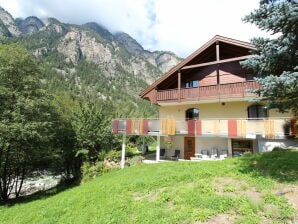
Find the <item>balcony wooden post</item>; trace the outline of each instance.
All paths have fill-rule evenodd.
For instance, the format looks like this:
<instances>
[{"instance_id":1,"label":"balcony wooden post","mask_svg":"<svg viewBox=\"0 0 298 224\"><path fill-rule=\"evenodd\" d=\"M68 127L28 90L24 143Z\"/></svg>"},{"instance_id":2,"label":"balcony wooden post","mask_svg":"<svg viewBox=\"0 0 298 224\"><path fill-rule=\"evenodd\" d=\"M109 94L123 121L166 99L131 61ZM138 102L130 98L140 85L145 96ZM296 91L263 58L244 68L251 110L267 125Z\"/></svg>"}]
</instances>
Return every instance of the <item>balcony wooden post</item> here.
<instances>
[{"instance_id":1,"label":"balcony wooden post","mask_svg":"<svg viewBox=\"0 0 298 224\"><path fill-rule=\"evenodd\" d=\"M216 67L217 83L218 87L217 91L219 100L220 100L221 93L220 88L220 63L219 64L220 60L219 44L218 40L217 42L216 40L216 60L217 64Z\"/></svg>"},{"instance_id":2,"label":"balcony wooden post","mask_svg":"<svg viewBox=\"0 0 298 224\"><path fill-rule=\"evenodd\" d=\"M220 56L219 47L219 43L220 42L216 41L216 55L217 69L217 83L219 86L220 82L219 72L220 62L219 64L220 60Z\"/></svg>"},{"instance_id":3,"label":"balcony wooden post","mask_svg":"<svg viewBox=\"0 0 298 224\"><path fill-rule=\"evenodd\" d=\"M154 104L157 104L157 96L158 92L157 89L154 89L153 92L153 100L152 100Z\"/></svg>"},{"instance_id":4,"label":"balcony wooden post","mask_svg":"<svg viewBox=\"0 0 298 224\"><path fill-rule=\"evenodd\" d=\"M181 102L181 72L179 69L178 74L178 102Z\"/></svg>"}]
</instances>

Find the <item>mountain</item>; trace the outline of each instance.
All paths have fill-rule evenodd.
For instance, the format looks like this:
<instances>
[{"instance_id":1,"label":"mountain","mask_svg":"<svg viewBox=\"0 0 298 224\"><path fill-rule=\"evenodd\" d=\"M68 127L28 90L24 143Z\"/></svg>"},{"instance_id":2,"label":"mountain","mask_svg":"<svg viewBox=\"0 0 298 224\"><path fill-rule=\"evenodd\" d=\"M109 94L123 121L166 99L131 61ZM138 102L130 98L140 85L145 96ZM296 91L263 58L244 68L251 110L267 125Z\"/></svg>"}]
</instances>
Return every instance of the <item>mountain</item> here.
<instances>
[{"instance_id":1,"label":"mountain","mask_svg":"<svg viewBox=\"0 0 298 224\"><path fill-rule=\"evenodd\" d=\"M12 36L16 36L20 34L21 33L18 28L12 16L0 6L0 35L3 36L8 36L8 37Z\"/></svg>"},{"instance_id":2,"label":"mountain","mask_svg":"<svg viewBox=\"0 0 298 224\"><path fill-rule=\"evenodd\" d=\"M39 18L32 16L29 17L24 20L19 18L18 17L15 21L17 25L17 26L22 34L28 34L33 33L39 31L43 26L44 28L44 24Z\"/></svg>"},{"instance_id":3,"label":"mountain","mask_svg":"<svg viewBox=\"0 0 298 224\"><path fill-rule=\"evenodd\" d=\"M44 68L43 80L53 92L70 91L78 96L82 96L91 95L105 101L109 101L121 108L121 116L132 111L138 112L140 108L144 108L141 113L150 113L154 110L150 104L139 99L138 95L142 89L146 88L150 84L182 60L173 53L162 51L155 51L153 52L145 50L139 43L126 33L120 32L112 34L108 29L97 23L91 22L81 25L69 24L63 23L54 18L50 18L43 20L33 16L23 19L19 18L15 19L6 11L0 7L0 36L6 36L5 42L19 42L35 55Z\"/></svg>"}]
</instances>

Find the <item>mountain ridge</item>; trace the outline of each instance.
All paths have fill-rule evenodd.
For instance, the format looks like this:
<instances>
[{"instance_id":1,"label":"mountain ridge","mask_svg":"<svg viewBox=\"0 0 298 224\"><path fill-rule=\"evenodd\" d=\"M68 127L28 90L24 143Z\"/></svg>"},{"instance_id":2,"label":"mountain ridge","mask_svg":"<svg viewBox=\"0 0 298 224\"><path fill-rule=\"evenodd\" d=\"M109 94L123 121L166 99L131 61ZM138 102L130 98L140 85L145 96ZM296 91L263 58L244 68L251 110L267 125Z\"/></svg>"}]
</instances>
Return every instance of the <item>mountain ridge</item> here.
<instances>
[{"instance_id":1,"label":"mountain ridge","mask_svg":"<svg viewBox=\"0 0 298 224\"><path fill-rule=\"evenodd\" d=\"M168 51L152 51L146 50L133 38L128 34L124 32L116 32L115 34L111 33L108 29L98 23L94 22L88 22L82 25L74 25L77 26L83 26L88 27L101 35L101 36L110 41L114 41L123 46L129 53L136 54L140 54L144 56L148 59L150 63L160 69L162 73L165 73L182 60L182 59L177 56L173 53ZM61 23L60 21L54 18L47 18L45 24L42 20L35 16L30 16L24 19L18 18L14 19L9 12L8 12L0 6L0 19L7 29L9 33L5 35L1 31L0 36L8 36L8 37L34 33L46 28L50 22L52 24L54 19L56 23ZM163 55L167 55L166 60L161 59ZM169 63L172 59L174 61Z\"/></svg>"},{"instance_id":2,"label":"mountain ridge","mask_svg":"<svg viewBox=\"0 0 298 224\"><path fill-rule=\"evenodd\" d=\"M134 39L130 35L123 32L111 33L106 27L94 22L89 22L82 25L70 24L61 22L55 18L49 18L42 20L34 16L30 16L24 19L20 18L14 19L9 13L0 7L0 36L6 37L4 42L11 43L20 43L28 49L40 62L44 68L44 73L42 78L50 90L56 92L61 96L61 91L70 91L78 97L91 97L101 100L108 101L120 111L119 116L142 116L156 113L156 109L148 102L141 99L138 96L141 91L182 60L172 52L164 51L155 51L153 52L146 50Z\"/></svg>"}]
</instances>

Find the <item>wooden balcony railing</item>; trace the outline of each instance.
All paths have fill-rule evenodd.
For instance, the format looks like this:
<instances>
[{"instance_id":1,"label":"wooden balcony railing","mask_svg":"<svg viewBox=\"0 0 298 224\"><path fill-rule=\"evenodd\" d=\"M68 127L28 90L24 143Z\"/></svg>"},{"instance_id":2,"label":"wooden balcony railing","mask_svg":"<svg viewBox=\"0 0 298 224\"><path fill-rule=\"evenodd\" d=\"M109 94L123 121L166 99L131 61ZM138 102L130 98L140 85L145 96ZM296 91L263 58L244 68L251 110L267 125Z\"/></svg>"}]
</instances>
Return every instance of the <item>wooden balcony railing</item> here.
<instances>
[{"instance_id":1,"label":"wooden balcony railing","mask_svg":"<svg viewBox=\"0 0 298 224\"><path fill-rule=\"evenodd\" d=\"M293 124L296 120L288 118L274 118L270 119L214 119L192 120L187 121L183 120L167 119L129 119L125 120L121 119L114 120L112 123L112 129L113 133L125 133L129 135L175 135L184 134L193 136L212 137L250 138L256 138L257 136L261 136L265 138L276 139L284 138L288 136L294 136L296 132Z\"/></svg>"},{"instance_id":2,"label":"wooden balcony railing","mask_svg":"<svg viewBox=\"0 0 298 224\"><path fill-rule=\"evenodd\" d=\"M178 101L197 100L220 99L242 97L255 96L247 90L252 89L260 89L259 85L254 81L249 81L245 82L224 84L208 86L204 86L195 88L182 88L179 95L179 89L159 90L157 92L157 102L172 101ZM179 98L180 95L180 100Z\"/></svg>"}]
</instances>

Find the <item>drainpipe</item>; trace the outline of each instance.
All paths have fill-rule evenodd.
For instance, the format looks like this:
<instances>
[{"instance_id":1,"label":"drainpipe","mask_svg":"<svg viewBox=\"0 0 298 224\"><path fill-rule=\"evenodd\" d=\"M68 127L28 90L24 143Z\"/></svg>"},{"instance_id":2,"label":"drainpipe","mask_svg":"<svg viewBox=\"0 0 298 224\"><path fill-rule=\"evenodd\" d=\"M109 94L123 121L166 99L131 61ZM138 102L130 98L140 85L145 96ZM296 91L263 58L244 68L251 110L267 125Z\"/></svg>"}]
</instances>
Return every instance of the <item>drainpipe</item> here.
<instances>
[{"instance_id":1,"label":"drainpipe","mask_svg":"<svg viewBox=\"0 0 298 224\"><path fill-rule=\"evenodd\" d=\"M121 168L123 169L125 165L125 151L126 143L125 145L126 141L126 134L123 134L122 145L122 149L121 164Z\"/></svg>"},{"instance_id":2,"label":"drainpipe","mask_svg":"<svg viewBox=\"0 0 298 224\"><path fill-rule=\"evenodd\" d=\"M158 135L157 138L156 153L156 161L157 163L160 159L160 135Z\"/></svg>"}]
</instances>

